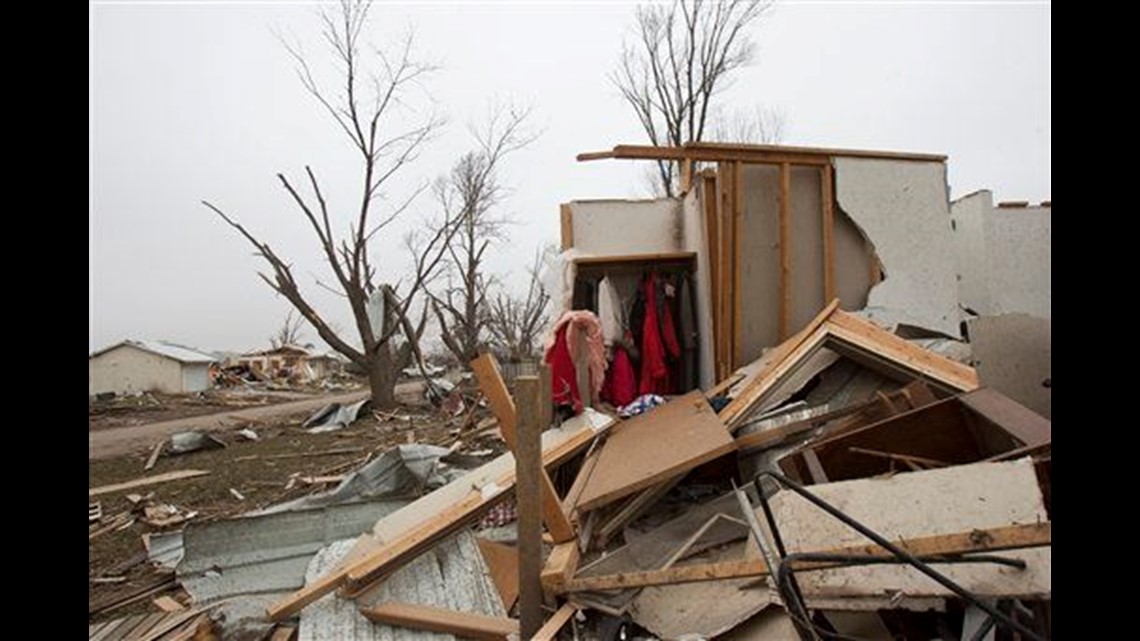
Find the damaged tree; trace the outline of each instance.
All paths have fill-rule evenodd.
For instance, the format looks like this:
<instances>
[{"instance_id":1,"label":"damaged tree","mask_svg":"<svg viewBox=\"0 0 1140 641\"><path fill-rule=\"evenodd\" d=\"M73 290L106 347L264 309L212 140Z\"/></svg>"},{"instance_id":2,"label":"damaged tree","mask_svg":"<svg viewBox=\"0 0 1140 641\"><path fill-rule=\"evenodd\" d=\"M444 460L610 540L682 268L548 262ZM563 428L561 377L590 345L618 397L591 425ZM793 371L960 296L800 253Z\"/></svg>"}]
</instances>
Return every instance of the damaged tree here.
<instances>
[{"instance_id":1,"label":"damaged tree","mask_svg":"<svg viewBox=\"0 0 1140 641\"><path fill-rule=\"evenodd\" d=\"M539 282L539 270L543 253L536 252L534 264L530 269L527 290L524 296L518 297L503 291L498 292L494 300L490 301L487 310L486 325L489 335L489 342L493 349L509 362L518 362L530 358L534 355L540 334L544 328L546 319L544 314L549 297ZM553 251L553 247L548 247L547 251Z\"/></svg>"},{"instance_id":2,"label":"damaged tree","mask_svg":"<svg viewBox=\"0 0 1140 641\"><path fill-rule=\"evenodd\" d=\"M726 86L732 72L750 63L754 56L754 45L747 33L748 26L772 6L771 0L675 0L670 3L638 7L636 15L636 43L624 45L620 65L610 78L635 113L652 144L659 146L676 146L704 140L715 117L713 99ZM680 172L676 161L659 160L656 181L664 196L673 197L678 193L677 178ZM773 132L773 120L760 115L755 126L758 133Z\"/></svg>"},{"instance_id":3,"label":"damaged tree","mask_svg":"<svg viewBox=\"0 0 1140 641\"><path fill-rule=\"evenodd\" d=\"M372 73L365 72L360 40L371 4L342 0L334 11L321 11L322 37L329 46L341 76L339 88L329 91L320 86L299 46L284 45L295 60L302 85L334 119L339 129L350 139L362 165L362 189L345 236L334 233L327 200L315 173L307 165L305 169L311 195L305 197L289 178L279 172L278 178L309 224L336 279L336 287L326 287L347 298L359 338L359 348L347 341L299 289L289 263L262 241L212 203L202 203L248 240L272 269L272 275L258 273L269 286L286 298L327 344L368 373L373 403L380 407L393 407L396 374L418 350L418 341L426 321L426 311L415 328L408 318L409 308L441 262L456 227L449 217L436 227L413 258L414 270L408 289L401 293L392 285L376 282L376 270L368 243L400 215L427 186L422 186L380 218L374 207L383 187L408 163L415 158L425 142L444 122L433 113L402 132L390 132L397 107L407 101L411 90L434 68L412 60L412 38L406 38L396 56L388 57L378 51L379 71ZM400 334L405 342L398 347L392 343Z\"/></svg>"},{"instance_id":4,"label":"damaged tree","mask_svg":"<svg viewBox=\"0 0 1140 641\"><path fill-rule=\"evenodd\" d=\"M511 222L506 216L496 215L493 210L506 196L506 189L499 180L498 171L504 158L534 141L537 136L524 128L530 111L500 107L493 108L483 128L472 130L478 148L463 155L455 164L449 174L438 179L433 190L445 216L444 227L454 221L458 230L446 243L449 277L446 287L439 293L430 293L432 307L440 324L442 341L460 363L467 364L479 354L489 322L488 291L494 283L485 276L482 266L487 251L494 242L505 240L505 227Z\"/></svg>"},{"instance_id":5,"label":"damaged tree","mask_svg":"<svg viewBox=\"0 0 1140 641\"><path fill-rule=\"evenodd\" d=\"M272 349L278 349L282 347L291 345L296 346L300 346L300 341L303 334L301 329L303 318L299 316L294 316L293 310L290 310L282 326L269 338Z\"/></svg>"}]
</instances>

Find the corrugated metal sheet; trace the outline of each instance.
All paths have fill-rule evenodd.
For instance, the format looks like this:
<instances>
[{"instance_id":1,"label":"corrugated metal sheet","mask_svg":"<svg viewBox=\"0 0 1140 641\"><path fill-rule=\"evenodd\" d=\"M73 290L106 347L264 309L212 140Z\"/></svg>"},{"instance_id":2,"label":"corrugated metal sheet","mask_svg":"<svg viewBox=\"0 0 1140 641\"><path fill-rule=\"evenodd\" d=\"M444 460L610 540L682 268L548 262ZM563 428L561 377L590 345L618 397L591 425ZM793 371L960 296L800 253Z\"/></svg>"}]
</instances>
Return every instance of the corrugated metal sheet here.
<instances>
[{"instance_id":1,"label":"corrugated metal sheet","mask_svg":"<svg viewBox=\"0 0 1140 641\"><path fill-rule=\"evenodd\" d=\"M435 606L458 611L495 616L505 616L503 605L473 536L466 530L444 541L392 575L372 593L356 601L343 599L333 592L301 611L298 641L451 641L457 637L371 623L359 611L359 607L369 607L380 602L403 602ZM313 581L331 570L352 547L355 541L349 539L331 545L317 553L306 575L306 581Z\"/></svg>"},{"instance_id":2,"label":"corrugated metal sheet","mask_svg":"<svg viewBox=\"0 0 1140 641\"><path fill-rule=\"evenodd\" d=\"M376 501L241 518L187 527L184 533L184 558L177 568L178 580L199 604L233 596L283 593L303 587L306 567L314 554L325 545L365 532L380 518L405 505L408 501Z\"/></svg>"}]
</instances>

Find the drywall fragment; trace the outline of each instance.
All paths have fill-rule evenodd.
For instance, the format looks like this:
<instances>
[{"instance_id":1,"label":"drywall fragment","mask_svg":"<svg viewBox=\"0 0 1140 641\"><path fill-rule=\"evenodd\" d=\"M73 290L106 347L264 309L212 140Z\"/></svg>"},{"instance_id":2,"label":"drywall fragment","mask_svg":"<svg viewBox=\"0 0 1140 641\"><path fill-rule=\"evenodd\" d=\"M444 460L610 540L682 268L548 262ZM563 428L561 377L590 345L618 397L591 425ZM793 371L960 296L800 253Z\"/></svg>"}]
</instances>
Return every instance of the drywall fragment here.
<instances>
[{"instance_id":1,"label":"drywall fragment","mask_svg":"<svg viewBox=\"0 0 1140 641\"><path fill-rule=\"evenodd\" d=\"M950 222L945 163L836 157L834 162L836 188L835 195L839 207L860 229L872 245L886 278L872 288L864 312L865 316L889 327L904 323L940 332L953 338L960 335L955 256Z\"/></svg>"}]
</instances>

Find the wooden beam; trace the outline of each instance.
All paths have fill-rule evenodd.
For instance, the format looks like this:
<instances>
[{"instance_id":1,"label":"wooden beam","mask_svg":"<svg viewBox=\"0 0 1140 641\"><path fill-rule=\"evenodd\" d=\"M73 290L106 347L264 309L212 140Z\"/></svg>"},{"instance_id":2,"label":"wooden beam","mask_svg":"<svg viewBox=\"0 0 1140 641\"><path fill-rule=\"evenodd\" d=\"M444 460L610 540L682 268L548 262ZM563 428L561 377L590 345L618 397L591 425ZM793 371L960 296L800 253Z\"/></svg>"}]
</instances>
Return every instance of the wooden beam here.
<instances>
[{"instance_id":1,"label":"wooden beam","mask_svg":"<svg viewBox=\"0 0 1140 641\"><path fill-rule=\"evenodd\" d=\"M979 387L978 375L973 368L917 346L900 337L881 328L870 321L840 310L828 317L827 330L830 336L885 358L904 365L927 377L962 391L970 391Z\"/></svg>"},{"instance_id":2,"label":"wooden beam","mask_svg":"<svg viewBox=\"0 0 1140 641\"><path fill-rule=\"evenodd\" d=\"M932 536L893 541L898 546L915 556L958 554L1051 546L1051 522L1043 522ZM751 560L686 566L643 572L633 572L571 579L564 586L565 592L608 590L766 575L769 571L763 560ZM889 558L876 543L823 550L820 553L860 556L876 559ZM800 561L793 564L795 571L808 571L839 567L839 562Z\"/></svg>"},{"instance_id":3,"label":"wooden beam","mask_svg":"<svg viewBox=\"0 0 1140 641\"><path fill-rule=\"evenodd\" d=\"M831 164L822 166L820 174L821 188L823 249L824 291L824 299L830 301L836 297L834 246L834 201L832 189L833 173Z\"/></svg>"},{"instance_id":4,"label":"wooden beam","mask_svg":"<svg viewBox=\"0 0 1140 641\"><path fill-rule=\"evenodd\" d=\"M733 324L731 359L729 370L735 370L742 359L740 349L743 343L742 333L743 329L742 312L742 261L744 224L743 163L736 161L733 165L733 194L732 198L733 230Z\"/></svg>"},{"instance_id":5,"label":"wooden beam","mask_svg":"<svg viewBox=\"0 0 1140 641\"><path fill-rule=\"evenodd\" d=\"M518 418L515 405L503 380L497 363L491 353L484 353L472 361L470 365L478 380L479 385L493 413L496 417L504 440L512 451L517 454L517 428ZM562 507L552 482L545 469L540 469L539 483L541 492L543 521L556 542L561 543L575 538L574 530Z\"/></svg>"},{"instance_id":6,"label":"wooden beam","mask_svg":"<svg viewBox=\"0 0 1140 641\"><path fill-rule=\"evenodd\" d=\"M753 144L697 142L690 142L681 147L660 147L644 145L617 145L610 151L580 153L577 157L578 162L610 158L656 160L682 160L686 158L699 161L717 162L736 161L760 164L780 164L786 162L794 164L824 164L832 157L848 157L937 162L945 162L946 155L871 150L860 150Z\"/></svg>"},{"instance_id":7,"label":"wooden beam","mask_svg":"<svg viewBox=\"0 0 1140 641\"><path fill-rule=\"evenodd\" d=\"M732 371L731 363L732 359L729 347L731 343L732 329L731 308L729 302L734 288L732 266L733 246L732 242L733 218L731 199L731 165L724 163L717 163L718 179L718 215L720 219L720 232L718 240L719 281L718 286L719 293L715 303L719 310L720 323L719 327L716 362L717 377L722 378Z\"/></svg>"},{"instance_id":8,"label":"wooden beam","mask_svg":"<svg viewBox=\"0 0 1140 641\"><path fill-rule=\"evenodd\" d=\"M811 351L824 336L823 326L838 307L839 300L832 300L804 329L775 348L778 352L771 367L761 372L741 390L729 405L722 410L720 416L729 428L734 431L754 400L778 380L801 358Z\"/></svg>"},{"instance_id":9,"label":"wooden beam","mask_svg":"<svg viewBox=\"0 0 1140 641\"><path fill-rule=\"evenodd\" d=\"M570 580L577 570L580 559L580 551L576 540L554 546L541 573L541 581L543 588L553 593L557 593L566 582Z\"/></svg>"},{"instance_id":10,"label":"wooden beam","mask_svg":"<svg viewBox=\"0 0 1140 641\"><path fill-rule=\"evenodd\" d=\"M492 641L504 641L511 635L518 635L520 631L519 621L514 619L459 612L430 606L404 603L383 603L374 607L360 609L362 615L376 623L455 635L461 637Z\"/></svg>"},{"instance_id":11,"label":"wooden beam","mask_svg":"<svg viewBox=\"0 0 1140 641\"><path fill-rule=\"evenodd\" d=\"M540 444L543 385L549 386L549 368L541 367L547 376L521 376L516 379L518 402L518 429L516 451L516 499L518 511L519 584L520 595L519 604L520 626L523 638L529 638L542 626L542 598L541 483L542 469Z\"/></svg>"},{"instance_id":12,"label":"wooden beam","mask_svg":"<svg viewBox=\"0 0 1140 641\"><path fill-rule=\"evenodd\" d=\"M295 641L297 633L297 626L291 625L285 625L283 626L277 626L268 641Z\"/></svg>"},{"instance_id":13,"label":"wooden beam","mask_svg":"<svg viewBox=\"0 0 1140 641\"><path fill-rule=\"evenodd\" d=\"M716 357L715 346L721 333L719 307L716 303L719 299L720 283L719 257L720 253L719 236L719 229L717 213L718 197L716 173L707 169L702 175L702 185L700 194L702 199L705 228L705 250L708 258L711 312L712 320L712 335L708 345L713 346L714 362ZM720 379L719 374L714 371L714 377Z\"/></svg>"},{"instance_id":14,"label":"wooden beam","mask_svg":"<svg viewBox=\"0 0 1140 641\"><path fill-rule=\"evenodd\" d=\"M573 247L573 236L572 213L571 208L569 203L565 203L560 205L561 235L561 250L565 251Z\"/></svg>"},{"instance_id":15,"label":"wooden beam","mask_svg":"<svg viewBox=\"0 0 1140 641\"><path fill-rule=\"evenodd\" d=\"M573 259L576 265L588 265L637 262L651 262L658 263L670 261L694 261L698 253L689 251L673 252L643 253L638 254L589 256L580 256Z\"/></svg>"},{"instance_id":16,"label":"wooden beam","mask_svg":"<svg viewBox=\"0 0 1140 641\"><path fill-rule=\"evenodd\" d=\"M590 477L599 457L600 452L596 442L594 446L586 455L571 487L562 503L562 510L566 513L572 515L576 513L577 503Z\"/></svg>"},{"instance_id":17,"label":"wooden beam","mask_svg":"<svg viewBox=\"0 0 1140 641\"><path fill-rule=\"evenodd\" d=\"M530 641L554 641L558 633L561 629L570 619L578 609L574 604L568 602L562 605L543 626L536 633Z\"/></svg>"},{"instance_id":18,"label":"wooden beam","mask_svg":"<svg viewBox=\"0 0 1140 641\"><path fill-rule=\"evenodd\" d=\"M153 468L162 449L167 439L164 438L156 443L144 467L144 471L148 471Z\"/></svg>"},{"instance_id":19,"label":"wooden beam","mask_svg":"<svg viewBox=\"0 0 1140 641\"><path fill-rule=\"evenodd\" d=\"M101 486L89 489L89 497L150 485L172 481L193 478L210 474L207 470L179 470L158 475L145 477L121 483Z\"/></svg>"},{"instance_id":20,"label":"wooden beam","mask_svg":"<svg viewBox=\"0 0 1140 641\"><path fill-rule=\"evenodd\" d=\"M790 179L791 171L789 163L780 164L779 184L779 223L780 245L779 249L780 271L780 292L781 298L779 318L779 331L780 341L784 340L789 336L792 301L790 278L791 243L790 196Z\"/></svg>"},{"instance_id":21,"label":"wooden beam","mask_svg":"<svg viewBox=\"0 0 1140 641\"><path fill-rule=\"evenodd\" d=\"M688 193L692 186L692 178L693 160L690 158L686 158L681 161L681 194L683 195Z\"/></svg>"}]
</instances>

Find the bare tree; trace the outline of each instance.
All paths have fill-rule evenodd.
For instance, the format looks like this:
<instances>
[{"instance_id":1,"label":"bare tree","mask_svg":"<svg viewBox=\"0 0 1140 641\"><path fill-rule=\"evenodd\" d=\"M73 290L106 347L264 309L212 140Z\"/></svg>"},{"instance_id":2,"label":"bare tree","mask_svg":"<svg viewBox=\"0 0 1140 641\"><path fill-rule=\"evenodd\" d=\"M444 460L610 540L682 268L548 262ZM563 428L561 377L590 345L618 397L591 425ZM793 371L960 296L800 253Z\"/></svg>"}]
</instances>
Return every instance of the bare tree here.
<instances>
[{"instance_id":1,"label":"bare tree","mask_svg":"<svg viewBox=\"0 0 1140 641\"><path fill-rule=\"evenodd\" d=\"M485 322L490 337L489 341L492 348L507 360L515 362L533 357L546 320L544 313L549 297L540 284L539 275L543 252L536 251L534 262L529 271L529 280L525 295L521 297L515 296L500 290L487 307Z\"/></svg>"},{"instance_id":2,"label":"bare tree","mask_svg":"<svg viewBox=\"0 0 1140 641\"><path fill-rule=\"evenodd\" d=\"M537 136L525 128L530 111L501 106L493 107L482 127L471 129L477 144L476 149L463 155L446 175L436 182L434 192L447 220L455 220L459 228L447 244L448 283L440 291L432 292L432 306L441 327L441 339L451 353L465 366L476 357L483 344L487 319L487 296L494 279L486 276L483 265L487 250L495 243L505 240L505 228L511 221L494 210L508 194L498 175L503 159L534 141Z\"/></svg>"},{"instance_id":3,"label":"bare tree","mask_svg":"<svg viewBox=\"0 0 1140 641\"><path fill-rule=\"evenodd\" d=\"M289 345L295 346L300 345L300 341L303 335L301 327L304 320L302 316L294 316L294 310L290 310L287 315L283 325L269 338L271 346L274 350Z\"/></svg>"},{"instance_id":4,"label":"bare tree","mask_svg":"<svg viewBox=\"0 0 1140 641\"><path fill-rule=\"evenodd\" d=\"M295 61L302 85L333 119L339 129L351 142L362 168L360 195L349 215L347 234L335 234L327 200L314 171L307 165L305 169L310 195L305 195L283 174L276 175L314 232L320 250L335 277L335 287L317 283L345 297L351 310L360 347L335 330L299 287L287 260L212 203L202 203L250 242L272 270L272 274L258 273L269 286L286 298L328 345L367 372L373 401L379 408L395 405L393 389L398 371L417 350L426 320L426 307L417 328L408 318L409 308L445 257L448 244L457 227L446 218L420 246L420 252L413 257L413 272L406 290L376 280L375 260L379 258L370 254L370 241L407 209L426 184L386 212L379 213L375 205L398 172L416 157L424 144L444 121L432 112L402 131L391 131L411 92L434 68L413 60L411 37L406 38L394 56L374 49L379 63L375 71L366 70L361 40L371 3L342 0L333 9L320 12L323 42L328 46L339 75L339 85L331 89L320 86L300 46L282 42ZM397 256L383 256L385 263L396 262Z\"/></svg>"},{"instance_id":5,"label":"bare tree","mask_svg":"<svg viewBox=\"0 0 1140 641\"><path fill-rule=\"evenodd\" d=\"M755 107L752 111L737 110L727 116L717 112L708 140L716 142L723 142L765 144L775 144L783 141L786 119L783 112L769 108Z\"/></svg>"},{"instance_id":6,"label":"bare tree","mask_svg":"<svg viewBox=\"0 0 1140 641\"><path fill-rule=\"evenodd\" d=\"M773 0L675 0L667 4L655 4L638 7L636 14L636 42L624 44L620 64L610 77L633 110L652 144L663 146L677 146L705 139L716 95L727 87L732 73L754 60L754 44L748 34L748 27L772 6ZM676 196L679 169L675 161L658 161L657 174L661 191L666 196Z\"/></svg>"}]
</instances>

